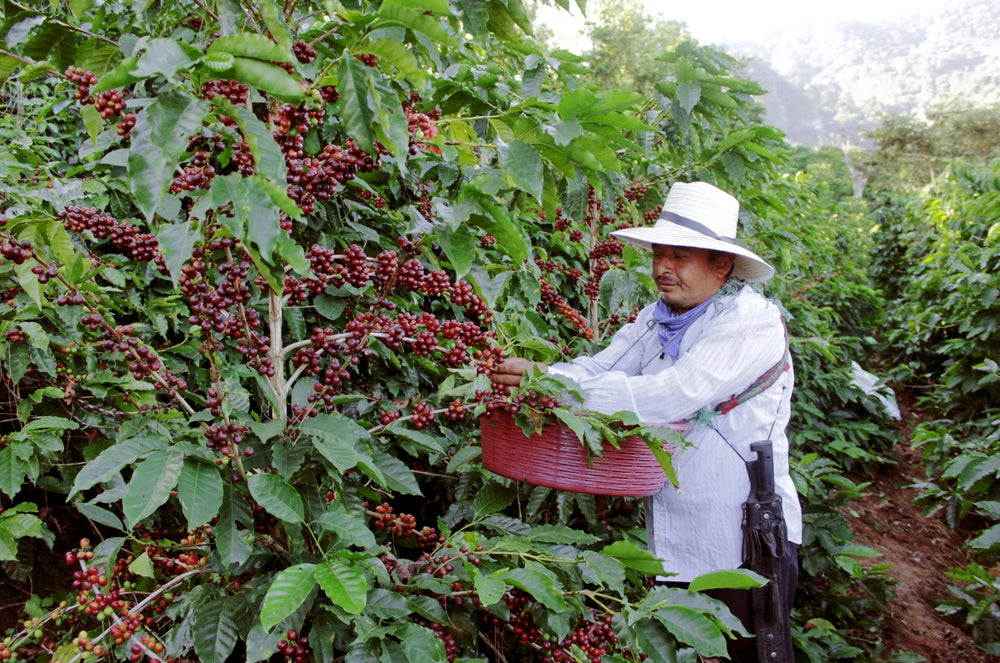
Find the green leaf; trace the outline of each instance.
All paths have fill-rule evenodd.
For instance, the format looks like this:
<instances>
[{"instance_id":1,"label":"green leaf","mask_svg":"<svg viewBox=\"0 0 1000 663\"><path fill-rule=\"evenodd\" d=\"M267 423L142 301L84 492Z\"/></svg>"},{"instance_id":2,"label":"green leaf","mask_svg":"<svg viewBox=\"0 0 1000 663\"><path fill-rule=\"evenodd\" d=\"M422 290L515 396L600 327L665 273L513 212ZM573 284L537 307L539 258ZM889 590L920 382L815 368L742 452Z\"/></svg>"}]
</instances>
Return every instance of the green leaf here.
<instances>
[{"instance_id":1,"label":"green leaf","mask_svg":"<svg viewBox=\"0 0 1000 663\"><path fill-rule=\"evenodd\" d=\"M523 568L516 568L501 576L506 582L527 592L550 610L558 613L568 610L568 606L563 596L561 589L556 582L544 569L541 565L533 562L527 562Z\"/></svg>"},{"instance_id":2,"label":"green leaf","mask_svg":"<svg viewBox=\"0 0 1000 663\"><path fill-rule=\"evenodd\" d=\"M82 107L80 111L84 122L84 126L91 140L96 144L98 137L104 128L102 119L99 113L93 105L88 104Z\"/></svg>"},{"instance_id":3,"label":"green leaf","mask_svg":"<svg viewBox=\"0 0 1000 663\"><path fill-rule=\"evenodd\" d=\"M144 551L129 564L128 569L133 574L146 578L155 578L155 568L153 562L148 553Z\"/></svg>"},{"instance_id":4,"label":"green leaf","mask_svg":"<svg viewBox=\"0 0 1000 663\"><path fill-rule=\"evenodd\" d=\"M280 66L259 60L242 57L235 57L232 70L231 78L266 92L283 101L297 104L305 99L305 88L300 85L298 81Z\"/></svg>"},{"instance_id":5,"label":"green leaf","mask_svg":"<svg viewBox=\"0 0 1000 663\"><path fill-rule=\"evenodd\" d=\"M331 601L351 614L359 614L364 610L367 600L367 584L364 575L360 569L346 562L338 560L332 560L317 565L315 569L315 577L320 587Z\"/></svg>"},{"instance_id":6,"label":"green leaf","mask_svg":"<svg viewBox=\"0 0 1000 663\"><path fill-rule=\"evenodd\" d=\"M566 526L558 525L540 525L532 528L528 538L533 541L579 545L584 545L594 543L601 539L584 531Z\"/></svg>"},{"instance_id":7,"label":"green leaf","mask_svg":"<svg viewBox=\"0 0 1000 663\"><path fill-rule=\"evenodd\" d=\"M662 561L658 559L649 551L639 549L632 541L620 540L610 544L603 549L602 553L615 558L625 566L644 573L661 575L665 573Z\"/></svg>"},{"instance_id":8,"label":"green leaf","mask_svg":"<svg viewBox=\"0 0 1000 663\"><path fill-rule=\"evenodd\" d=\"M531 250L531 245L521 226L517 224L508 210L484 201L480 201L484 212L488 212L488 216L478 216L471 221L479 226L487 233L494 236L512 261L519 263L527 258Z\"/></svg>"},{"instance_id":9,"label":"green leaf","mask_svg":"<svg viewBox=\"0 0 1000 663\"><path fill-rule=\"evenodd\" d=\"M208 463L185 459L178 482L177 490L182 509L187 519L187 525L189 530L210 522L218 513L223 501L223 482L216 467Z\"/></svg>"},{"instance_id":10,"label":"green leaf","mask_svg":"<svg viewBox=\"0 0 1000 663\"><path fill-rule=\"evenodd\" d=\"M695 82L691 83L680 83L677 87L677 100L681 107L687 114L691 113L701 97L701 87L699 83Z\"/></svg>"},{"instance_id":11,"label":"green leaf","mask_svg":"<svg viewBox=\"0 0 1000 663\"><path fill-rule=\"evenodd\" d=\"M157 435L135 437L119 441L115 444L107 448L82 468L75 478L73 486L68 497L71 498L81 491L85 490L120 473L123 468L132 463L142 455L156 451L165 450L169 445L169 441L164 437Z\"/></svg>"},{"instance_id":12,"label":"green leaf","mask_svg":"<svg viewBox=\"0 0 1000 663\"><path fill-rule=\"evenodd\" d=\"M290 53L292 41L285 19L283 6L277 3L263 3L258 7L268 31L269 35L279 47L283 49L286 53Z\"/></svg>"},{"instance_id":13,"label":"green leaf","mask_svg":"<svg viewBox=\"0 0 1000 663\"><path fill-rule=\"evenodd\" d=\"M443 641L439 638L429 629L413 623L408 623L400 629L399 637L401 641L405 663L439 663L447 658Z\"/></svg>"},{"instance_id":14,"label":"green leaf","mask_svg":"<svg viewBox=\"0 0 1000 663\"><path fill-rule=\"evenodd\" d=\"M413 9L392 3L383 3L380 7L378 13L379 20L375 25L399 25L430 37L433 41L450 46L456 45L454 38L442 28L438 18L424 14L424 9Z\"/></svg>"},{"instance_id":15,"label":"green leaf","mask_svg":"<svg viewBox=\"0 0 1000 663\"><path fill-rule=\"evenodd\" d=\"M268 513L285 522L299 523L304 520L304 507L301 497L292 485L282 478L272 474L264 473L248 475L247 484L251 494L261 507L265 509Z\"/></svg>"},{"instance_id":16,"label":"green leaf","mask_svg":"<svg viewBox=\"0 0 1000 663\"><path fill-rule=\"evenodd\" d=\"M421 86L427 78L427 73L421 68L413 52L404 44L397 39L381 38L364 41L359 47L364 53L372 54L378 57L380 63L387 63L395 67L404 78L414 84Z\"/></svg>"},{"instance_id":17,"label":"green leaf","mask_svg":"<svg viewBox=\"0 0 1000 663\"><path fill-rule=\"evenodd\" d=\"M744 569L734 569L707 573L697 577L691 582L688 589L692 591L700 591L723 588L744 589L759 587L767 583L767 579L752 571Z\"/></svg>"},{"instance_id":18,"label":"green leaf","mask_svg":"<svg viewBox=\"0 0 1000 663\"><path fill-rule=\"evenodd\" d=\"M258 119L251 110L235 104L225 97L217 96L211 100L220 113L236 122L252 154L258 173L274 182L285 184L287 170L285 160L280 148L273 138L269 124ZM280 203L276 194L271 195L273 202L292 218L301 217L301 210L288 197L287 192L283 188L280 192L289 204Z\"/></svg>"},{"instance_id":19,"label":"green leaf","mask_svg":"<svg viewBox=\"0 0 1000 663\"><path fill-rule=\"evenodd\" d=\"M481 448L477 445L470 445L461 448L454 454L448 462L446 469L447 473L452 474L467 471L469 463L481 457Z\"/></svg>"},{"instance_id":20,"label":"green leaf","mask_svg":"<svg viewBox=\"0 0 1000 663\"><path fill-rule=\"evenodd\" d=\"M174 224L164 224L156 228L155 233L167 267L175 287L178 287L182 266L190 260L195 245L201 237L201 233L193 229L190 222Z\"/></svg>"},{"instance_id":21,"label":"green leaf","mask_svg":"<svg viewBox=\"0 0 1000 663\"><path fill-rule=\"evenodd\" d=\"M338 413L331 413L309 418L300 425L302 431L313 438L313 446L341 472L354 468L361 458L357 448L357 442L368 438L368 433L356 421Z\"/></svg>"},{"instance_id":22,"label":"green leaf","mask_svg":"<svg viewBox=\"0 0 1000 663\"><path fill-rule=\"evenodd\" d=\"M74 505L83 517L108 527L121 531L125 531L125 527L120 518L112 512L95 504L78 502L73 502Z\"/></svg>"},{"instance_id":23,"label":"green leaf","mask_svg":"<svg viewBox=\"0 0 1000 663\"><path fill-rule=\"evenodd\" d=\"M29 38L22 47L21 52L25 57L34 60L46 58L60 42L73 38L71 33L58 23L49 21L28 31ZM6 36L10 36L9 32Z\"/></svg>"},{"instance_id":24,"label":"green leaf","mask_svg":"<svg viewBox=\"0 0 1000 663\"><path fill-rule=\"evenodd\" d=\"M26 537L30 537L42 539L51 547L54 536L43 521L39 517L27 511L34 511L38 508L34 504L24 503L11 507L0 515L0 536L4 543L0 548L0 560L7 561L16 561L17 540Z\"/></svg>"},{"instance_id":25,"label":"green leaf","mask_svg":"<svg viewBox=\"0 0 1000 663\"><path fill-rule=\"evenodd\" d=\"M391 434L408 441L415 443L427 451L434 453L443 454L445 451L441 444L440 439L423 431L408 427L404 422L393 422L383 430L383 433Z\"/></svg>"},{"instance_id":26,"label":"green leaf","mask_svg":"<svg viewBox=\"0 0 1000 663\"><path fill-rule=\"evenodd\" d=\"M416 614L433 623L446 623L449 618L447 612L440 602L431 596L421 595L416 595L407 598L407 604L411 612Z\"/></svg>"},{"instance_id":27,"label":"green leaf","mask_svg":"<svg viewBox=\"0 0 1000 663\"><path fill-rule=\"evenodd\" d=\"M484 517L501 511L512 503L514 498L514 493L509 489L497 483L487 483L476 495L472 504L475 517L478 520Z\"/></svg>"},{"instance_id":28,"label":"green leaf","mask_svg":"<svg viewBox=\"0 0 1000 663\"><path fill-rule=\"evenodd\" d=\"M351 515L342 504L336 503L327 506L327 511L313 522L327 531L331 531L337 534L339 538L349 544L355 545L363 549L374 548L377 544L374 534L364 521Z\"/></svg>"},{"instance_id":29,"label":"green leaf","mask_svg":"<svg viewBox=\"0 0 1000 663\"><path fill-rule=\"evenodd\" d=\"M173 77L178 71L189 69L201 55L198 50L185 43L165 38L154 38L147 43L145 51L138 59L129 73L141 79L159 75L169 78Z\"/></svg>"},{"instance_id":30,"label":"green leaf","mask_svg":"<svg viewBox=\"0 0 1000 663\"><path fill-rule=\"evenodd\" d=\"M373 460L386 481L385 487L398 492L415 495L421 495L421 489L415 475L403 461L381 450L374 450L372 454Z\"/></svg>"},{"instance_id":31,"label":"green leaf","mask_svg":"<svg viewBox=\"0 0 1000 663\"><path fill-rule=\"evenodd\" d=\"M374 127L377 117L376 102L372 94L374 71L346 52L341 56L338 68L338 91L341 95L335 105L335 111L339 116L347 134L353 137L359 146L367 152L373 152L376 138Z\"/></svg>"},{"instance_id":32,"label":"green leaf","mask_svg":"<svg viewBox=\"0 0 1000 663\"><path fill-rule=\"evenodd\" d=\"M490 576L483 575L477 568L473 568L472 574L474 586L481 603L483 607L488 607L500 601L503 597L506 591L507 585L502 577Z\"/></svg>"},{"instance_id":33,"label":"green leaf","mask_svg":"<svg viewBox=\"0 0 1000 663\"><path fill-rule=\"evenodd\" d=\"M675 61L675 75L676 79L679 84L687 83L691 83L694 79L695 68L690 58L681 56Z\"/></svg>"},{"instance_id":34,"label":"green leaf","mask_svg":"<svg viewBox=\"0 0 1000 663\"><path fill-rule=\"evenodd\" d=\"M969 463L961 473L957 482L957 488L962 491L966 491L982 478L991 475L995 476L1000 470L1000 454L996 454Z\"/></svg>"},{"instance_id":35,"label":"green leaf","mask_svg":"<svg viewBox=\"0 0 1000 663\"><path fill-rule=\"evenodd\" d=\"M585 550L580 553L584 563L583 570L585 574L589 571L596 581L620 595L624 593L624 584L626 575L622 564L614 558L589 550Z\"/></svg>"},{"instance_id":36,"label":"green leaf","mask_svg":"<svg viewBox=\"0 0 1000 663\"><path fill-rule=\"evenodd\" d=\"M94 87L93 92L97 93L134 84L143 79L131 73L135 70L139 58L133 57L128 57L123 60L117 65L115 69L109 72L100 78L98 85Z\"/></svg>"},{"instance_id":37,"label":"green leaf","mask_svg":"<svg viewBox=\"0 0 1000 663\"><path fill-rule=\"evenodd\" d=\"M12 498L20 492L21 487L31 468L29 464L17 456L14 445L8 444L0 450L0 493Z\"/></svg>"},{"instance_id":38,"label":"green leaf","mask_svg":"<svg viewBox=\"0 0 1000 663\"><path fill-rule=\"evenodd\" d=\"M677 663L676 641L664 627L657 621L645 619L635 624L631 631L637 645L637 650L643 652L647 657L646 662L651 663Z\"/></svg>"},{"instance_id":39,"label":"green leaf","mask_svg":"<svg viewBox=\"0 0 1000 663\"><path fill-rule=\"evenodd\" d=\"M0 561L16 561L17 557L17 541L3 526L0 522Z\"/></svg>"},{"instance_id":40,"label":"green leaf","mask_svg":"<svg viewBox=\"0 0 1000 663\"><path fill-rule=\"evenodd\" d=\"M981 533L975 538L968 542L968 545L974 549L981 550L990 550L1000 542L1000 524L996 524Z\"/></svg>"},{"instance_id":41,"label":"green leaf","mask_svg":"<svg viewBox=\"0 0 1000 663\"><path fill-rule=\"evenodd\" d=\"M556 125L555 130L554 137L556 145L563 146L568 145L571 141L579 136L583 135L583 129L579 120L575 117L561 121Z\"/></svg>"},{"instance_id":42,"label":"green leaf","mask_svg":"<svg viewBox=\"0 0 1000 663\"><path fill-rule=\"evenodd\" d=\"M226 663L237 644L239 639L239 630L234 617L234 611L227 607L231 600L224 598L200 604L194 614L193 640L198 659L204 663Z\"/></svg>"},{"instance_id":43,"label":"green leaf","mask_svg":"<svg viewBox=\"0 0 1000 663\"><path fill-rule=\"evenodd\" d=\"M507 143L499 143L498 148L499 161L506 175L510 177L517 186L533 196L537 204L541 206L542 196L543 174L543 165L541 157L536 149L524 141L516 140Z\"/></svg>"},{"instance_id":44,"label":"green leaf","mask_svg":"<svg viewBox=\"0 0 1000 663\"><path fill-rule=\"evenodd\" d=\"M248 559L252 550L252 533L239 529L238 522L245 519L248 514L242 513L246 508L243 495L239 494L232 485L225 485L223 502L215 528L215 538L221 561L225 567L241 564Z\"/></svg>"},{"instance_id":45,"label":"green leaf","mask_svg":"<svg viewBox=\"0 0 1000 663\"><path fill-rule=\"evenodd\" d=\"M680 642L691 645L704 657L727 656L726 638L720 630L710 618L692 609L682 606L665 606L656 610L654 615Z\"/></svg>"},{"instance_id":46,"label":"green leaf","mask_svg":"<svg viewBox=\"0 0 1000 663\"><path fill-rule=\"evenodd\" d=\"M172 181L179 157L185 151L190 136L199 132L203 121L211 109L208 103L177 91L169 91L159 95L143 112L138 114L136 125L133 129L128 159L129 185L139 208L147 220L151 220L161 204L165 192Z\"/></svg>"},{"instance_id":47,"label":"green leaf","mask_svg":"<svg viewBox=\"0 0 1000 663\"><path fill-rule=\"evenodd\" d=\"M308 563L302 563L290 567L278 573L275 577L267 591L261 607L261 621L265 629L270 629L297 610L307 598L316 583L315 571L316 565Z\"/></svg>"},{"instance_id":48,"label":"green leaf","mask_svg":"<svg viewBox=\"0 0 1000 663\"><path fill-rule=\"evenodd\" d=\"M249 58L268 61L296 64L297 62L290 48L281 46L262 34L245 32L221 36L213 40L207 51L210 54L224 53L236 57Z\"/></svg>"},{"instance_id":49,"label":"green leaf","mask_svg":"<svg viewBox=\"0 0 1000 663\"><path fill-rule=\"evenodd\" d=\"M461 279L468 273L477 258L477 244L476 237L465 227L454 228L442 227L437 232L438 243L441 247L455 271L455 279Z\"/></svg>"},{"instance_id":50,"label":"green leaf","mask_svg":"<svg viewBox=\"0 0 1000 663\"><path fill-rule=\"evenodd\" d=\"M154 452L138 464L128 484L122 503L123 510L131 528L154 512L169 499L171 492L177 484L183 463L183 453L173 449L169 449Z\"/></svg>"}]
</instances>

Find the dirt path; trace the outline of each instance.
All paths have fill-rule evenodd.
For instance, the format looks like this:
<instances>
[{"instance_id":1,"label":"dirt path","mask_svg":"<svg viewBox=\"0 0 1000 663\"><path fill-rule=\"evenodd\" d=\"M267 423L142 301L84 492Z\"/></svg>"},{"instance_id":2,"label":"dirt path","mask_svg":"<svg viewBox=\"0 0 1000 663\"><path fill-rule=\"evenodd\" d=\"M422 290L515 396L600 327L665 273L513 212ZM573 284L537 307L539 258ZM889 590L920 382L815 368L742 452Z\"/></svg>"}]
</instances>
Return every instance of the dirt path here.
<instances>
[{"instance_id":1,"label":"dirt path","mask_svg":"<svg viewBox=\"0 0 1000 663\"><path fill-rule=\"evenodd\" d=\"M928 663L992 663L999 660L984 653L959 627L943 618L935 609L936 600L947 597L945 573L948 569L966 565L970 559L960 548L964 541L962 536L949 528L940 513L928 518L923 516L921 507L913 503L920 490L905 487L914 482L925 480L920 463L920 455L904 444L898 449L899 461L897 466L874 477L856 477L858 481L872 480L864 498L851 504L858 514L850 519L857 542L871 546L882 554L875 562L892 564L887 574L896 580L894 599L885 618L882 636L887 651L886 660L896 653L909 652L923 656ZM904 431L911 428L914 412L903 406Z\"/></svg>"}]
</instances>

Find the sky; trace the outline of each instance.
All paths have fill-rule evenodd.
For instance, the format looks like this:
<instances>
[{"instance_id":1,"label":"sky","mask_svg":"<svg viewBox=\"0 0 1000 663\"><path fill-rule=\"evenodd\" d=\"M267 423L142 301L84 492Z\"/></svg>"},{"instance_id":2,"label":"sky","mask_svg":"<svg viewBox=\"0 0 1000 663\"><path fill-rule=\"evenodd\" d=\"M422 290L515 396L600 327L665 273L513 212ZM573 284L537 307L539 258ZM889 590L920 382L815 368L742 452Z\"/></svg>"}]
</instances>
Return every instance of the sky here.
<instances>
[{"instance_id":1,"label":"sky","mask_svg":"<svg viewBox=\"0 0 1000 663\"><path fill-rule=\"evenodd\" d=\"M835 23L847 20L882 21L935 6L944 6L949 0L838 0L819 2L806 0L707 0L700 2L669 0L643 0L647 14L684 22L694 38L703 43L727 45L766 37L768 33L803 27L813 22ZM580 39L575 32L582 26L583 18L569 18L563 10L553 9L539 12L546 24L560 35L560 45L571 50L579 50Z\"/></svg>"}]
</instances>

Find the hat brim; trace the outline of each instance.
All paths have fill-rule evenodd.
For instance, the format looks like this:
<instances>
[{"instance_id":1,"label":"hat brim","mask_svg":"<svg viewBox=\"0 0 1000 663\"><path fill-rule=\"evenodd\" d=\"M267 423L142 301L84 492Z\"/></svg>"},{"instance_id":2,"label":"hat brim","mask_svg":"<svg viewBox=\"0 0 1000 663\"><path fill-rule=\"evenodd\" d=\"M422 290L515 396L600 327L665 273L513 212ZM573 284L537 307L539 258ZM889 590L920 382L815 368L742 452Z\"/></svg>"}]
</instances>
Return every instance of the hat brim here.
<instances>
[{"instance_id":1,"label":"hat brim","mask_svg":"<svg viewBox=\"0 0 1000 663\"><path fill-rule=\"evenodd\" d=\"M733 275L744 280L763 282L771 278L775 272L774 268L752 251L736 244L716 239L673 223L660 221L655 227L641 227L624 229L612 232L611 235L636 247L651 251L654 244L708 249L729 253L735 256Z\"/></svg>"}]
</instances>

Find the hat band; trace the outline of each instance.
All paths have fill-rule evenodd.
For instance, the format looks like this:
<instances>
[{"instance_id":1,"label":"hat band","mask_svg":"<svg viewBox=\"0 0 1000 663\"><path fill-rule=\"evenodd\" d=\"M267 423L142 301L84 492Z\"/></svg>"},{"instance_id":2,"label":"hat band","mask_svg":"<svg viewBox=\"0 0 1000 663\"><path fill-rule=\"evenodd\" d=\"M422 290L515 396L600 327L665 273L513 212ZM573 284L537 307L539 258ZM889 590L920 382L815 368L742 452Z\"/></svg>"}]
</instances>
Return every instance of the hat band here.
<instances>
[{"instance_id":1,"label":"hat band","mask_svg":"<svg viewBox=\"0 0 1000 663\"><path fill-rule=\"evenodd\" d=\"M669 211L662 211L658 218L667 220L710 237L714 239L732 244L736 243L734 238L725 237L719 235L706 225L688 218Z\"/></svg>"}]
</instances>

